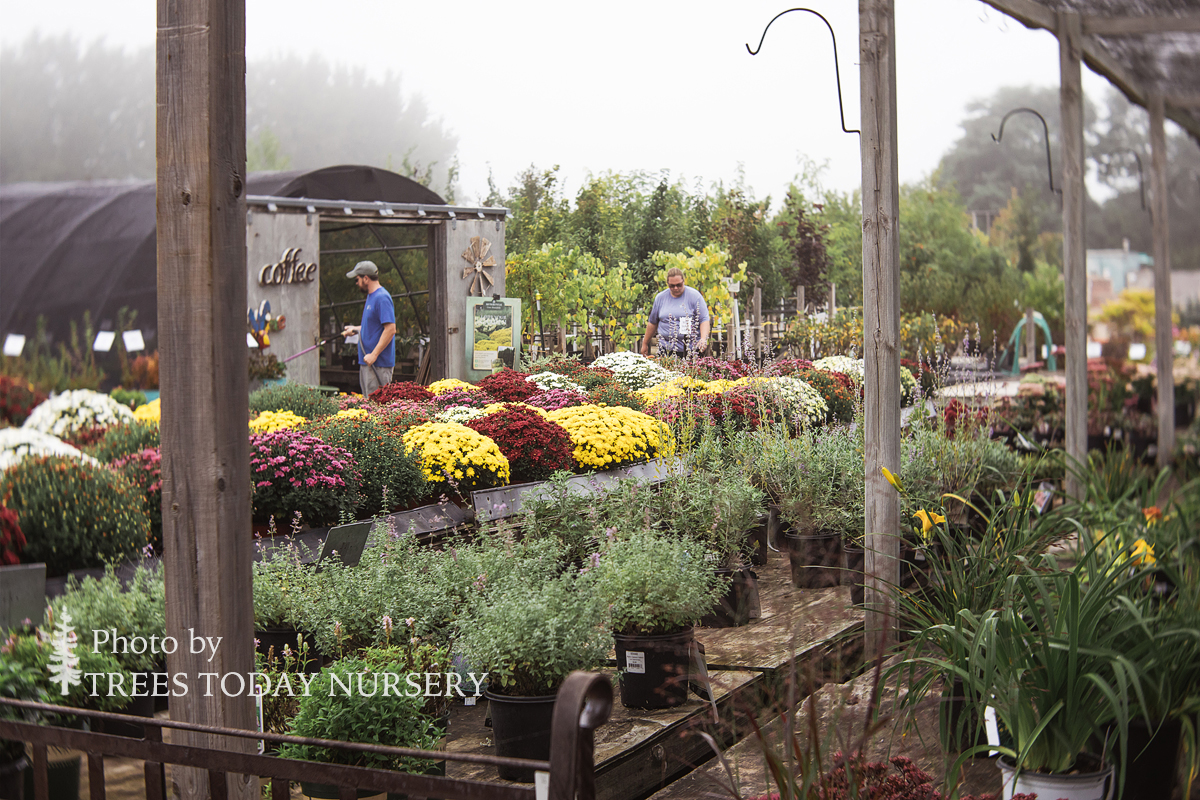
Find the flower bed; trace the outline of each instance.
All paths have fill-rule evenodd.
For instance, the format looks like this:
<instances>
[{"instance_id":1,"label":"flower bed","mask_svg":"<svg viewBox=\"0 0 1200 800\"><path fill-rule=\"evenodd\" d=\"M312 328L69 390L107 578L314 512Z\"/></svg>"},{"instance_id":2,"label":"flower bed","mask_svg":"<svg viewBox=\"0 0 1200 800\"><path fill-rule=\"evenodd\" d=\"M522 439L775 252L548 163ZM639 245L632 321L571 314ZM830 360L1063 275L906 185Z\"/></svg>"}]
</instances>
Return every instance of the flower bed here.
<instances>
[{"instance_id":1,"label":"flower bed","mask_svg":"<svg viewBox=\"0 0 1200 800\"><path fill-rule=\"evenodd\" d=\"M390 404L396 401L405 401L428 402L433 400L434 394L425 387L413 382L403 381L389 384L378 389L371 393L370 400L378 405Z\"/></svg>"},{"instance_id":2,"label":"flower bed","mask_svg":"<svg viewBox=\"0 0 1200 800\"><path fill-rule=\"evenodd\" d=\"M665 382L676 375L655 362L639 354L630 352L620 352L602 356L593 362L593 366L610 370L616 380L632 391Z\"/></svg>"},{"instance_id":3,"label":"flower bed","mask_svg":"<svg viewBox=\"0 0 1200 800\"><path fill-rule=\"evenodd\" d=\"M541 391L526 400L525 404L550 411L587 404L590 400L585 394L557 389L553 389L546 391Z\"/></svg>"}]
</instances>

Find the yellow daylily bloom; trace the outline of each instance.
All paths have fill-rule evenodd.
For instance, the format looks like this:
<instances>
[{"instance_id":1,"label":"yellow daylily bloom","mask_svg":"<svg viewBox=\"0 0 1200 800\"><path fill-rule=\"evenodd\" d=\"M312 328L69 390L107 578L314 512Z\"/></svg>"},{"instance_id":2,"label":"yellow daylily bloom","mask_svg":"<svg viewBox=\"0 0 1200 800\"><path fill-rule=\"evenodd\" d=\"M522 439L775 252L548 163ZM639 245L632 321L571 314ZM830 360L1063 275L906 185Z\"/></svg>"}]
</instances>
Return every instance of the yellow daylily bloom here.
<instances>
[{"instance_id":1,"label":"yellow daylily bloom","mask_svg":"<svg viewBox=\"0 0 1200 800\"><path fill-rule=\"evenodd\" d=\"M1132 549L1132 560L1135 565L1140 566L1150 566L1157 562L1154 553L1154 547L1144 539L1140 538L1134 542Z\"/></svg>"},{"instance_id":2,"label":"yellow daylily bloom","mask_svg":"<svg viewBox=\"0 0 1200 800\"><path fill-rule=\"evenodd\" d=\"M904 492L898 478L886 467L881 467L881 471L888 482L899 492Z\"/></svg>"},{"instance_id":3,"label":"yellow daylily bloom","mask_svg":"<svg viewBox=\"0 0 1200 800\"><path fill-rule=\"evenodd\" d=\"M923 536L927 536L935 524L941 524L945 522L945 517L934 512L928 512L924 509L919 509L913 516L921 521L921 532Z\"/></svg>"}]
</instances>

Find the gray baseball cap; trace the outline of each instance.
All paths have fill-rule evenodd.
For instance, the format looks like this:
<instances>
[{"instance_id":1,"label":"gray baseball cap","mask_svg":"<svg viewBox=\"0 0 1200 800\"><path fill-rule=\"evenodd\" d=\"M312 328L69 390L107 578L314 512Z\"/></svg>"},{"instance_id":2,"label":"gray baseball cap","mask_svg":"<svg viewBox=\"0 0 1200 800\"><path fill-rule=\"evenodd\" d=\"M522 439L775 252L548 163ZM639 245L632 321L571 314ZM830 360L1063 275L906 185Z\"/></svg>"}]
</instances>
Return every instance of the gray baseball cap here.
<instances>
[{"instance_id":1,"label":"gray baseball cap","mask_svg":"<svg viewBox=\"0 0 1200 800\"><path fill-rule=\"evenodd\" d=\"M365 260L358 262L352 270L346 274L347 278L353 279L363 275L377 278L379 273L377 266L374 262Z\"/></svg>"}]
</instances>

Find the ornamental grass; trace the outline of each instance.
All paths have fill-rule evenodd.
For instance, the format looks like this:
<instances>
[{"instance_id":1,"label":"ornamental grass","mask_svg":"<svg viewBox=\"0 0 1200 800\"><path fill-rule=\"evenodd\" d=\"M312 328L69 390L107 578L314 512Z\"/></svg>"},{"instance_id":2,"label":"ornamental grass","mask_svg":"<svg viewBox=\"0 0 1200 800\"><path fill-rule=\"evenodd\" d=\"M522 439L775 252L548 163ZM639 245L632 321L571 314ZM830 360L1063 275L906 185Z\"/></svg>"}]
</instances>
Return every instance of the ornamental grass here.
<instances>
[{"instance_id":1,"label":"ornamental grass","mask_svg":"<svg viewBox=\"0 0 1200 800\"><path fill-rule=\"evenodd\" d=\"M510 477L510 465L495 441L461 424L453 423L428 422L410 429L402 438L408 452L418 456L429 494L435 497L441 494L464 497L472 491L506 485Z\"/></svg>"},{"instance_id":2,"label":"ornamental grass","mask_svg":"<svg viewBox=\"0 0 1200 800\"><path fill-rule=\"evenodd\" d=\"M673 439L667 426L647 414L622 406L599 406L590 404L549 412L546 417L566 429L571 438L577 471L604 470L645 462L671 450Z\"/></svg>"},{"instance_id":3,"label":"ornamental grass","mask_svg":"<svg viewBox=\"0 0 1200 800\"><path fill-rule=\"evenodd\" d=\"M467 423L468 427L492 439L509 461L512 481L516 483L545 480L555 471L574 469L572 438L562 426L545 418L546 411L516 404L508 404L495 412Z\"/></svg>"}]
</instances>

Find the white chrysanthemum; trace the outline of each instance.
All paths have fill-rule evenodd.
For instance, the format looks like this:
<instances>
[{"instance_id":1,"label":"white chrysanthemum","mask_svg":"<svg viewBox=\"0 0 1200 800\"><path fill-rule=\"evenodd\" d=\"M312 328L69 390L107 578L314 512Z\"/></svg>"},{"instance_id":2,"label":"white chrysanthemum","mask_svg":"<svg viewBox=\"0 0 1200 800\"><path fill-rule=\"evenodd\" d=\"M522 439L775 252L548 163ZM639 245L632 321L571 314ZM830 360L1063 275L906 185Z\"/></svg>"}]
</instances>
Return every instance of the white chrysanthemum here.
<instances>
[{"instance_id":1,"label":"white chrysanthemum","mask_svg":"<svg viewBox=\"0 0 1200 800\"><path fill-rule=\"evenodd\" d=\"M480 417L485 416L486 412L482 409L478 409L465 406L452 406L436 414L433 420L437 422L465 424L466 422Z\"/></svg>"},{"instance_id":2,"label":"white chrysanthemum","mask_svg":"<svg viewBox=\"0 0 1200 800\"><path fill-rule=\"evenodd\" d=\"M817 361L812 364L814 369L830 372L840 372L846 374L859 381L863 381L865 372L863 359L853 359L846 356L830 356Z\"/></svg>"},{"instance_id":3,"label":"white chrysanthemum","mask_svg":"<svg viewBox=\"0 0 1200 800\"><path fill-rule=\"evenodd\" d=\"M93 458L84 454L79 450L56 437L36 430L21 428L0 429L0 471L10 468L27 456L65 456L79 458L94 464L100 463Z\"/></svg>"},{"instance_id":4,"label":"white chrysanthemum","mask_svg":"<svg viewBox=\"0 0 1200 800\"><path fill-rule=\"evenodd\" d=\"M634 391L667 382L679 375L664 368L653 361L637 353L625 351L605 355L597 358L591 366L604 368L613 372L615 379Z\"/></svg>"},{"instance_id":5,"label":"white chrysanthemum","mask_svg":"<svg viewBox=\"0 0 1200 800\"><path fill-rule=\"evenodd\" d=\"M772 380L772 386L790 412L793 419L805 421L810 424L818 423L824 420L828 414L828 406L823 396L811 385L800 379L789 377L780 377Z\"/></svg>"},{"instance_id":6,"label":"white chrysanthemum","mask_svg":"<svg viewBox=\"0 0 1200 800\"><path fill-rule=\"evenodd\" d=\"M105 427L134 420L133 412L107 395L89 390L71 390L51 397L34 409L22 427L62 438L81 430L96 427Z\"/></svg>"},{"instance_id":7,"label":"white chrysanthemum","mask_svg":"<svg viewBox=\"0 0 1200 800\"><path fill-rule=\"evenodd\" d=\"M557 373L547 372L541 372L527 376L525 380L538 386L539 390L546 391L555 389L569 391L587 395L587 391L580 385Z\"/></svg>"}]
</instances>

